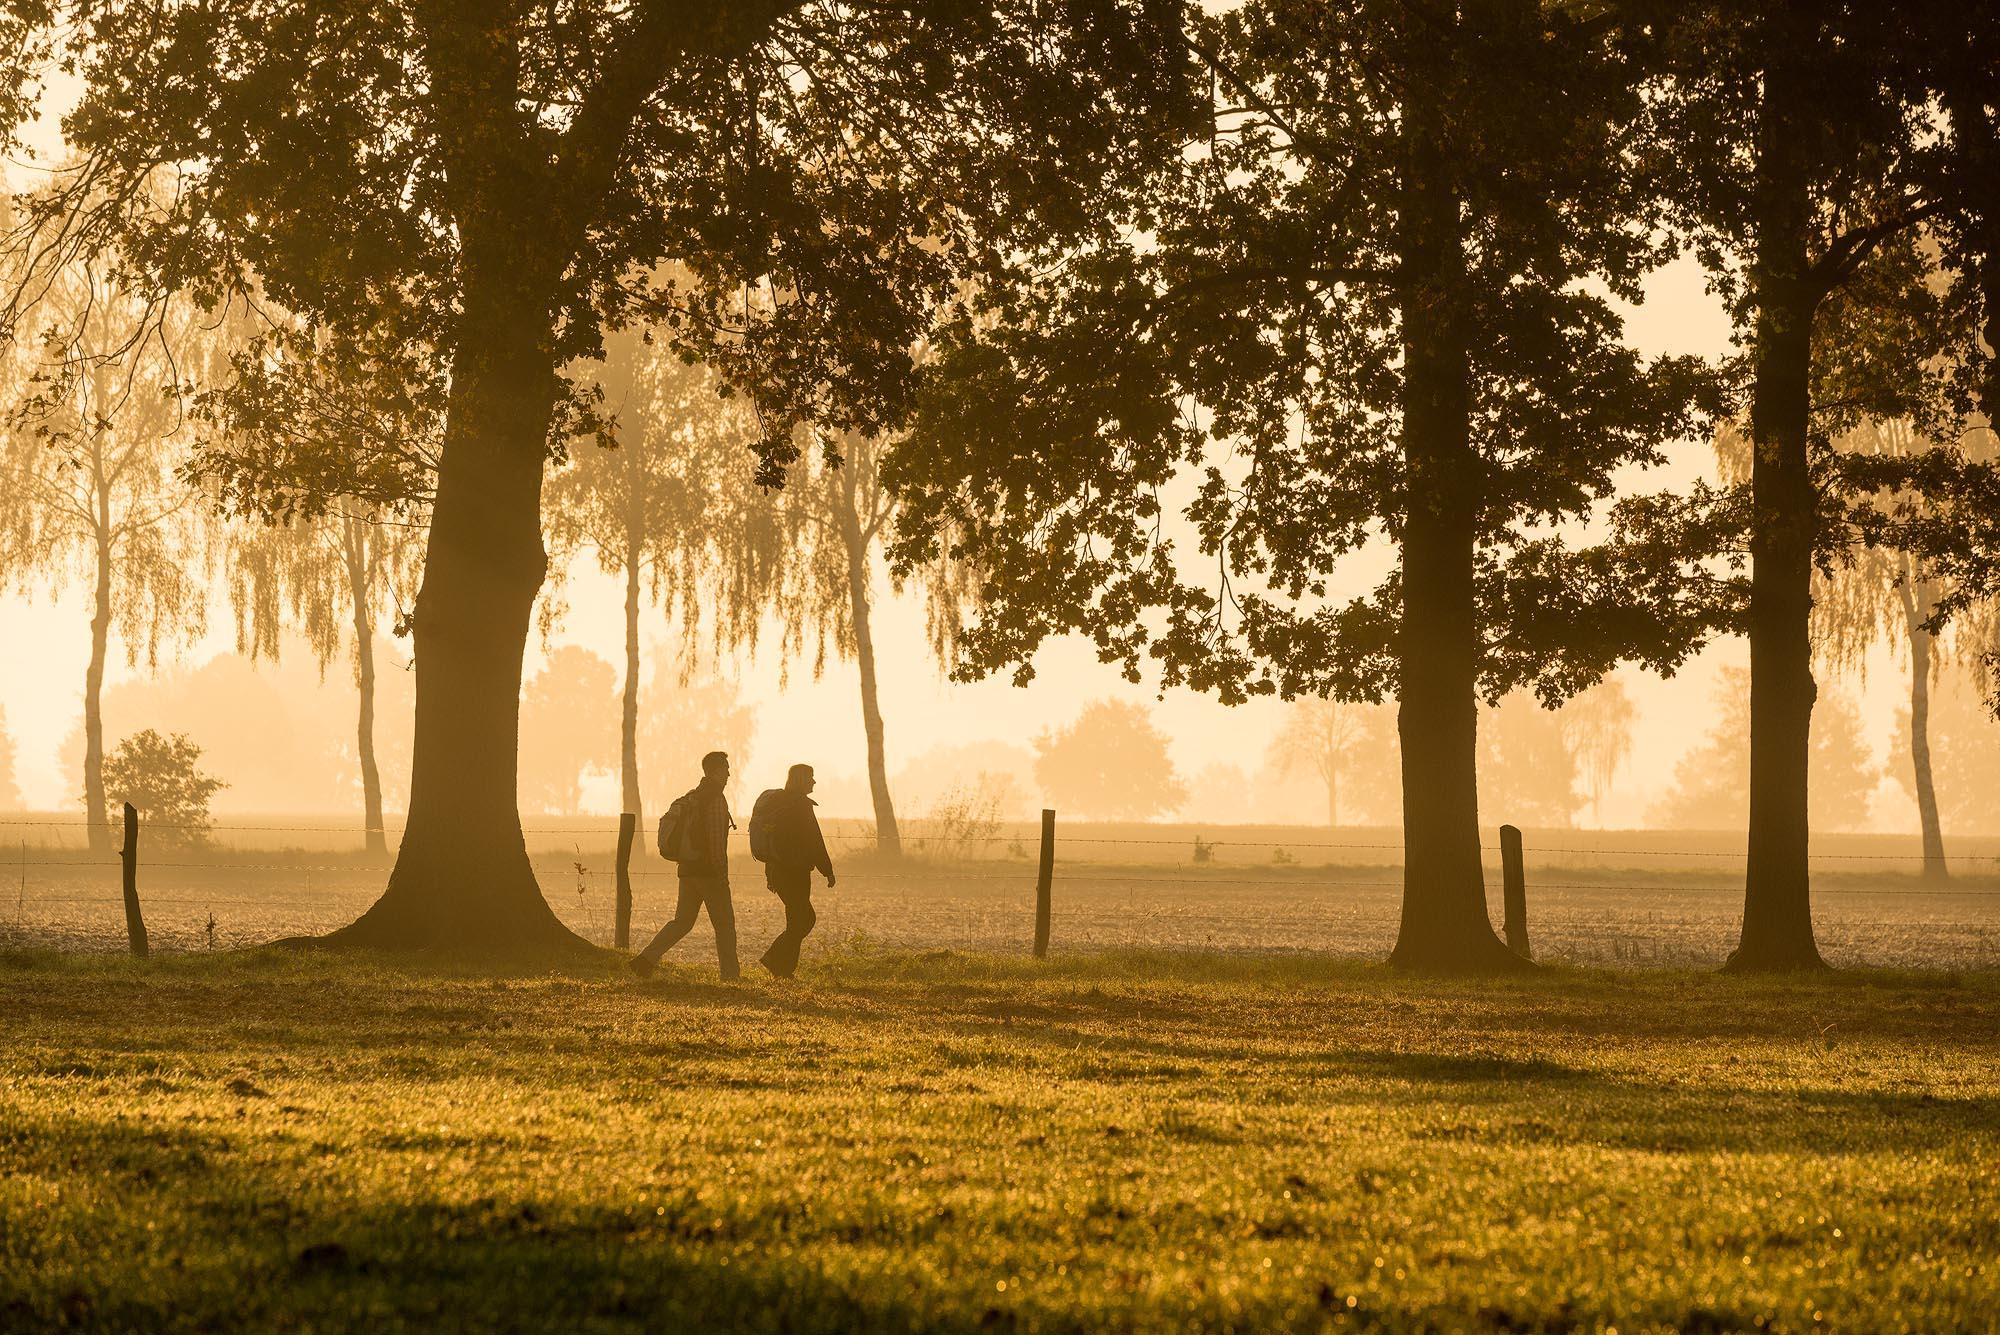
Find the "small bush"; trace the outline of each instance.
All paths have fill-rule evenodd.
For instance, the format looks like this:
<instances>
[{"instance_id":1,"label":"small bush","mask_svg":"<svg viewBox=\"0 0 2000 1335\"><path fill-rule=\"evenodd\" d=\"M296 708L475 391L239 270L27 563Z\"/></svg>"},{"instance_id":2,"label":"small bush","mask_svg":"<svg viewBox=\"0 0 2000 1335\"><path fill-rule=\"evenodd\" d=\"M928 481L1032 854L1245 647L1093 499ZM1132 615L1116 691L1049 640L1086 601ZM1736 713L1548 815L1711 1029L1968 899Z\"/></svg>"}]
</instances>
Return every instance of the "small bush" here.
<instances>
[{"instance_id":1,"label":"small bush","mask_svg":"<svg viewBox=\"0 0 2000 1335\"><path fill-rule=\"evenodd\" d=\"M995 839L1001 825L1001 811L1014 800L1013 781L1009 776L982 770L970 783L958 782L943 792L921 823L924 836L916 842L918 851L930 857L962 861L980 855Z\"/></svg>"},{"instance_id":2,"label":"small bush","mask_svg":"<svg viewBox=\"0 0 2000 1335\"><path fill-rule=\"evenodd\" d=\"M139 810L150 841L171 845L189 845L204 842L211 831L209 806L213 795L228 785L199 769L198 762L204 752L184 734L176 733L167 737L150 728L126 738L103 760L105 792L112 801L129 803Z\"/></svg>"}]
</instances>

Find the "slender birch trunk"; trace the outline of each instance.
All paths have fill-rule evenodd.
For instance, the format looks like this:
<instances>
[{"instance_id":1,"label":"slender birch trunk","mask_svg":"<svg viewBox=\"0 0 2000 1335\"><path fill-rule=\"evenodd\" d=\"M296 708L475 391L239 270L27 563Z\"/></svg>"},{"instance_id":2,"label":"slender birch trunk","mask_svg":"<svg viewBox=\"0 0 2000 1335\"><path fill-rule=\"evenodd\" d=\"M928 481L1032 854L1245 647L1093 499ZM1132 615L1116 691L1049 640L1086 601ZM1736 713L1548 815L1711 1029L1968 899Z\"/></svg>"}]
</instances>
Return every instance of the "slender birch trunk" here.
<instances>
[{"instance_id":1,"label":"slender birch trunk","mask_svg":"<svg viewBox=\"0 0 2000 1335\"><path fill-rule=\"evenodd\" d=\"M386 854L387 847L381 783L374 738L376 673L373 641L375 633L373 596L374 544L365 521L351 517L343 522L343 552L348 579L354 641L357 696L356 740L363 794L365 847L370 854Z\"/></svg>"},{"instance_id":2,"label":"slender birch trunk","mask_svg":"<svg viewBox=\"0 0 2000 1335\"><path fill-rule=\"evenodd\" d=\"M100 528L95 545L95 580L90 655L86 673L84 708L85 755L84 776L89 848L94 852L105 852L113 847L103 773L104 737L101 703L111 619L111 555L107 503L100 491L98 512Z\"/></svg>"},{"instance_id":3,"label":"slender birch trunk","mask_svg":"<svg viewBox=\"0 0 2000 1335\"><path fill-rule=\"evenodd\" d=\"M857 542L849 542L847 551L850 595L866 745L869 781L875 817L878 853L898 858L902 851L899 827L888 782L883 718L880 708L876 658L872 634L869 571L866 548Z\"/></svg>"},{"instance_id":4,"label":"slender birch trunk","mask_svg":"<svg viewBox=\"0 0 2000 1335\"><path fill-rule=\"evenodd\" d=\"M1911 651L1910 742L1923 851L1922 879L1939 882L1950 877L1944 850L1929 732L1930 684L1934 654L1933 636L1923 626L1924 614L1915 589L1916 579L1907 555L1902 559L1903 579L1899 589Z\"/></svg>"},{"instance_id":5,"label":"slender birch trunk","mask_svg":"<svg viewBox=\"0 0 2000 1335\"><path fill-rule=\"evenodd\" d=\"M621 715L621 776L622 810L637 816L643 815L636 744L641 662L639 627L641 599L641 576L639 552L629 532L625 563L624 631L625 662Z\"/></svg>"}]
</instances>

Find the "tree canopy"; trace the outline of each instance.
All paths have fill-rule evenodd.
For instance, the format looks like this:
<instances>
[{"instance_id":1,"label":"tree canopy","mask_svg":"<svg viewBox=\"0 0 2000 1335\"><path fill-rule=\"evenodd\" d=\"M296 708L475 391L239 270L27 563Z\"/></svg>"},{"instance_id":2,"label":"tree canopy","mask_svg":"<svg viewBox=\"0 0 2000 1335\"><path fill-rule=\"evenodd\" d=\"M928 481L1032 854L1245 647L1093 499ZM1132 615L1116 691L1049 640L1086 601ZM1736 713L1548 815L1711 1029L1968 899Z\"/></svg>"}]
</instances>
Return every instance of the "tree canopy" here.
<instances>
[{"instance_id":1,"label":"tree canopy","mask_svg":"<svg viewBox=\"0 0 2000 1335\"><path fill-rule=\"evenodd\" d=\"M754 397L768 481L796 459L794 423L875 431L898 423L910 400L913 346L961 283L1020 247L1084 225L1101 182L1121 177L1156 120L1179 114L1186 74L1177 3L1085 0L1026 10L941 0L896 7L784 0L733 3L422 0L329 7L306 0L219 7L197 0L72 1L28 14L30 56L77 71L84 91L62 126L78 157L21 207L12 238L34 254L117 248L122 286L212 308L232 301L271 311L256 363L294 368L305 385L369 386L359 400L437 427L430 537L415 613L417 705L409 823L386 894L344 941L558 951L578 946L540 898L522 840L516 796L521 658L545 568L540 491L547 461L597 420L573 367L600 354L605 330L647 319ZM304 430L289 439L290 466L238 475L248 501L274 513L356 493L354 460L367 456L395 483L397 456L363 434Z\"/></svg>"},{"instance_id":2,"label":"tree canopy","mask_svg":"<svg viewBox=\"0 0 2000 1335\"><path fill-rule=\"evenodd\" d=\"M1627 656L1671 669L1712 630L1712 608L1692 598L1653 599L1643 570L1616 551L1570 551L1550 529L1594 514L1624 467L1650 464L1701 420L1708 380L1692 360L1645 361L1625 343L1612 296L1633 297L1662 240L1637 223L1653 184L1634 140L1646 80L1616 25L1569 9L1497 0L1434 14L1389 1L1341 6L1261 0L1193 20L1188 38L1213 83L1208 117L1126 192L1105 199L1102 222L1080 243L1029 255L942 338L940 366L892 475L906 495L906 561L944 542L988 571L983 618L964 636L965 671L1031 673L1030 655L1052 635L1080 631L1135 680L1149 662L1163 684L1185 683L1236 702L1260 693L1400 700L1407 844L1403 962L1434 967L1513 967L1485 920L1477 842L1475 701L1525 684L1558 701ZM1363 597L1336 596L1341 575L1382 542L1399 560Z\"/></svg>"},{"instance_id":3,"label":"tree canopy","mask_svg":"<svg viewBox=\"0 0 2000 1335\"><path fill-rule=\"evenodd\" d=\"M911 553L945 521L992 572L986 616L965 638L969 671L1018 666L1052 634L1080 629L1133 675L1150 658L1165 682L1213 689L1229 700L1273 692L1375 699L1395 689L1402 576L1392 573L1368 596L1343 604L1328 594L1342 559L1404 531L1423 466L1404 449L1405 313L1421 258L1410 254L1403 94L1421 83L1450 104L1453 185L1471 216L1450 300L1461 303L1478 542L1485 692L1536 681L1558 697L1596 668L1564 669L1570 653L1598 662L1581 635L1513 617L1537 597L1584 592L1546 583L1531 529L1591 512L1621 464L1658 462L1660 445L1689 430L1698 367L1689 359L1648 366L1619 340L1620 322L1605 296L1575 290L1588 277L1629 298L1657 249L1629 217L1639 201L1630 154L1605 121L1634 114L1637 82L1593 26L1555 15L1545 33L1535 6L1476 5L1460 30L1431 35L1399 5L1319 6L1276 1L1243 6L1196 29L1218 89L1211 121L1127 195L1112 201L1087 246L1023 263L1049 277L998 286L982 311L953 325L914 445L898 454L895 477L912 498ZM1686 647L1661 634L1656 656L1674 662Z\"/></svg>"}]
</instances>

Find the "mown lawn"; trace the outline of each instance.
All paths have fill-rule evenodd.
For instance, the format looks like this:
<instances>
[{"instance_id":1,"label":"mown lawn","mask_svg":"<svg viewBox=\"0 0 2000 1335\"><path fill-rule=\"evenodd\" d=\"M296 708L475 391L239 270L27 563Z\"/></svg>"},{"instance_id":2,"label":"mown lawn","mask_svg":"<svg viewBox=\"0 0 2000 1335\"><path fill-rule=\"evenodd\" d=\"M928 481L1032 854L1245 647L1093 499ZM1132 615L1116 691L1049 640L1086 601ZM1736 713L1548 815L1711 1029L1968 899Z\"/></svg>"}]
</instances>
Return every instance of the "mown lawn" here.
<instances>
[{"instance_id":1,"label":"mown lawn","mask_svg":"<svg viewBox=\"0 0 2000 1335\"><path fill-rule=\"evenodd\" d=\"M1554 972L1511 983L1441 983L1306 959L1120 954L1029 960L952 954L820 957L796 984L724 987L690 964L642 985L618 974L507 977L266 952L153 960L0 954L0 1328L395 1328L868 1330L1117 1327L1451 1330L1985 1330L2000 1313L2000 977L1847 974L1809 982L1747 982L1691 973Z\"/></svg>"}]
</instances>

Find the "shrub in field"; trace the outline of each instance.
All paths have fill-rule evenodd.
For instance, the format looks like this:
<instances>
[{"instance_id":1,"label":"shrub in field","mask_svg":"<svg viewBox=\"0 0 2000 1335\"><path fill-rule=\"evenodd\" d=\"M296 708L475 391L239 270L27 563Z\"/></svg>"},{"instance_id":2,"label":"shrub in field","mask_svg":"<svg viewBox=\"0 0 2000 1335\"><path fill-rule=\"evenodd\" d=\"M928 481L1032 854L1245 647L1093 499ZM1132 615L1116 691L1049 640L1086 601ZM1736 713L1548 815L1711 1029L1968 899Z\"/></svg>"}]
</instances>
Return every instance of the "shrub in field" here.
<instances>
[{"instance_id":1,"label":"shrub in field","mask_svg":"<svg viewBox=\"0 0 2000 1335\"><path fill-rule=\"evenodd\" d=\"M126 738L104 759L105 789L114 801L131 803L150 826L149 839L170 844L190 844L205 841L209 832L211 798L227 784L198 768L203 749L183 733L164 735L150 728Z\"/></svg>"},{"instance_id":2,"label":"shrub in field","mask_svg":"<svg viewBox=\"0 0 2000 1335\"><path fill-rule=\"evenodd\" d=\"M982 771L969 782L959 781L946 788L922 822L923 835L917 842L918 853L944 859L965 859L982 854L997 836L1004 810L1019 803L1013 780L1009 775Z\"/></svg>"}]
</instances>

